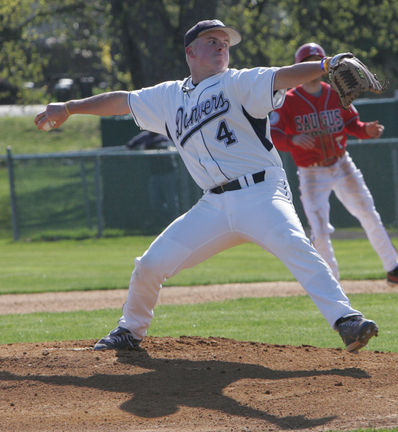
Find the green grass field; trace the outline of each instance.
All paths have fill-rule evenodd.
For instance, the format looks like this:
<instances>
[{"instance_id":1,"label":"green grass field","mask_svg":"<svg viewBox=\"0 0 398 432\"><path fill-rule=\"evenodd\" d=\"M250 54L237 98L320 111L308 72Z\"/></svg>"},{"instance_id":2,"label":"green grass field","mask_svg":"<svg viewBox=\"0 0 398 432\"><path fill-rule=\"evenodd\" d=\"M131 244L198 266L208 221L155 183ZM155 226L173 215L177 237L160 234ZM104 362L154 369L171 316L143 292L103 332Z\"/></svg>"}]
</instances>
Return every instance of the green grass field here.
<instances>
[{"instance_id":1,"label":"green grass field","mask_svg":"<svg viewBox=\"0 0 398 432\"><path fill-rule=\"evenodd\" d=\"M78 241L38 242L13 242L9 240L0 240L0 256L3 264L0 268L0 294L127 288L135 256L141 255L152 241L154 237L118 237ZM305 297L261 299L244 299L198 305L170 306L159 306L156 310L156 317L150 329L150 335L167 336L189 335L230 337L241 340L253 340L274 343L300 345L304 343L321 347L342 346L341 340L329 327L310 299ZM50 313L35 313L17 317L11 313L2 317L3 330L0 335L0 343L53 340L98 338L115 326L121 310L101 310L92 312ZM168 281L165 285L180 285L187 286L199 284L293 280L292 276L280 261L253 244L246 244L224 251L192 269L185 270ZM395 318L398 294L352 295L352 304L377 322L383 329L382 336L372 341L371 349L386 351L398 351L398 324ZM365 239L335 241L336 254L342 265L342 279L384 278L385 274L374 251Z\"/></svg>"},{"instance_id":2,"label":"green grass field","mask_svg":"<svg viewBox=\"0 0 398 432\"><path fill-rule=\"evenodd\" d=\"M308 296L293 296L281 298L249 298L191 305L161 305L156 307L155 317L147 335L154 336L199 336L203 337L216 336L241 340L277 344L300 345L304 344L320 347L345 348L338 334L331 329ZM121 313L121 309L104 309L106 310L56 313L37 313L22 315L3 315L0 343L33 342L98 339L106 334L116 325ZM351 295L352 306L364 312L366 316L376 320L381 330L379 338L374 338L365 349L394 352L398 352L397 325L394 319L396 312L397 294L358 295Z\"/></svg>"},{"instance_id":3,"label":"green grass field","mask_svg":"<svg viewBox=\"0 0 398 432\"><path fill-rule=\"evenodd\" d=\"M0 256L2 264L0 268L0 294L81 290L126 288L134 263L134 259L145 251L155 237L137 236L79 240L70 240L51 242L14 242L9 239L0 239ZM221 253L193 268L185 270L167 281L166 285L200 285L288 280L295 280L283 263L254 244L244 244ZM342 279L380 279L386 276L378 257L366 239L352 239L350 240L334 240L335 250L339 262ZM397 247L398 240L394 237L394 242Z\"/></svg>"}]
</instances>

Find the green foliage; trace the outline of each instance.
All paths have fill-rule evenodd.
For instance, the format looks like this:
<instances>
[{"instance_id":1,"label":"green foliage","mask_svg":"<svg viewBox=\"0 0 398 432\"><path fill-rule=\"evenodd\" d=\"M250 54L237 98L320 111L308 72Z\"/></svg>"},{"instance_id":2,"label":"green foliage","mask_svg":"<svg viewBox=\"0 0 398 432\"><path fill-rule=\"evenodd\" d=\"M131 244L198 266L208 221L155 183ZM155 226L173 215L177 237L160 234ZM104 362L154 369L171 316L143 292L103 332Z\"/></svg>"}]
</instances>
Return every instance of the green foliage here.
<instances>
[{"instance_id":1,"label":"green foliage","mask_svg":"<svg viewBox=\"0 0 398 432\"><path fill-rule=\"evenodd\" d=\"M42 65L46 63L47 59L41 59L38 51L32 43L36 36L28 30L31 19L31 15L35 13L36 6L32 8L32 2L28 0L16 0L12 2L4 2L0 3L0 42L1 46L0 55L0 63L2 67L0 74L0 79L6 81L3 84L0 95L0 100L4 103L13 103L13 99L21 99L22 95L23 82L38 80L42 77L41 72ZM4 85L7 84L8 88Z\"/></svg>"},{"instance_id":2,"label":"green foliage","mask_svg":"<svg viewBox=\"0 0 398 432\"><path fill-rule=\"evenodd\" d=\"M276 66L293 63L294 51L303 43L313 41L320 43L329 54L350 50L368 64L380 77L390 79L390 90L383 96L390 96L398 85L398 25L398 0L335 1L321 0L250 0L226 0L222 2L210 0L162 0L150 2L143 0L134 1L120 0L111 2L74 0L16 0L0 3L0 59L2 66L1 76L15 86L18 102L44 102L44 93L53 94L54 80L60 76L96 76L95 92L112 89L138 88L168 79L181 78L188 75L182 42L185 31L200 19L217 17L239 29L244 37L242 43L231 51L231 64L237 67ZM24 88L23 83L28 81L38 82L38 88L31 90Z\"/></svg>"},{"instance_id":3,"label":"green foliage","mask_svg":"<svg viewBox=\"0 0 398 432\"><path fill-rule=\"evenodd\" d=\"M43 103L48 101L49 95L53 92L56 79L65 76L76 78L89 74L98 76L98 81L106 77L106 69L101 62L103 30L106 11L99 1L87 3L80 0L34 0L16 0L12 2L3 2L0 6L0 41L1 45L0 60L3 67L0 76L8 82L16 92L8 91L12 99L2 103ZM35 87L31 90L23 84L27 82L34 83Z\"/></svg>"},{"instance_id":4,"label":"green foliage","mask_svg":"<svg viewBox=\"0 0 398 432\"><path fill-rule=\"evenodd\" d=\"M122 1L111 2L109 13L111 33L110 38L115 66L120 72L129 72L133 88L139 88L167 80L183 78L187 73L183 43L183 37L187 29L199 21L216 15L217 3L213 0L192 0L184 1L168 0L149 2L141 0L132 2ZM156 21L156 25L151 24Z\"/></svg>"},{"instance_id":5,"label":"green foliage","mask_svg":"<svg viewBox=\"0 0 398 432\"><path fill-rule=\"evenodd\" d=\"M329 55L340 52L351 51L370 66L380 77L390 79L390 89L383 96L391 96L398 85L397 73L398 69L397 57L398 51L398 28L396 24L398 17L398 0L382 0L352 1L338 0L331 2L327 0L315 0L263 1L257 0L249 2L223 2L225 9L220 6L221 16L226 16L225 21L234 25L242 31L243 41L238 47L232 49L233 63L240 67L247 66L276 66L290 64L294 61L294 53L301 44L312 41L321 44Z\"/></svg>"}]
</instances>

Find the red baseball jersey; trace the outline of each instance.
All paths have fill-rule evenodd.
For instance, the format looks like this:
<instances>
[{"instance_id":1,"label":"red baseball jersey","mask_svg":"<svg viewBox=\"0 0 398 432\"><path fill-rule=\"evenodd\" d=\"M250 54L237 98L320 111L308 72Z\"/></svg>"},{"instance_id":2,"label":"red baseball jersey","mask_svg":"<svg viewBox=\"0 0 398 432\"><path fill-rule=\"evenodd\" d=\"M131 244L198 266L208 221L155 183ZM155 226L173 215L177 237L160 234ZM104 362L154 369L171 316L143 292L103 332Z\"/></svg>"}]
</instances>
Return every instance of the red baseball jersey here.
<instances>
[{"instance_id":1,"label":"red baseball jersey","mask_svg":"<svg viewBox=\"0 0 398 432\"><path fill-rule=\"evenodd\" d=\"M328 164L328 160L332 163L345 152L347 135L352 135L361 139L369 138L365 129L366 123L360 121L358 112L352 104L347 110L341 107L337 93L326 83L322 82L322 91L319 97L309 94L300 86L287 92L284 104L280 109L273 111L270 118L272 139L274 144L278 150L290 152L297 166L307 167L316 164ZM293 144L290 138L299 134L308 134L315 138L315 148L307 150Z\"/></svg>"}]
</instances>

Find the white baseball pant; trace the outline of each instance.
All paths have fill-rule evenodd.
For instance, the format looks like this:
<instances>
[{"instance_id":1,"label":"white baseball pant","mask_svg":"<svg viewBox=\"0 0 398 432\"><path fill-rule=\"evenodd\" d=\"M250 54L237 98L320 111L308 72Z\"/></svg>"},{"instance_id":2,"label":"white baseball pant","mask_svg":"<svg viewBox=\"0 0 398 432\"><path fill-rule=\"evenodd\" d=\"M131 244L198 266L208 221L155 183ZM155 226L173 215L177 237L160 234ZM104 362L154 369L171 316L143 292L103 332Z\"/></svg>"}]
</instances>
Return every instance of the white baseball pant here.
<instances>
[{"instance_id":1,"label":"white baseball pant","mask_svg":"<svg viewBox=\"0 0 398 432\"><path fill-rule=\"evenodd\" d=\"M337 319L348 314L361 314L352 308L347 297L328 266L308 240L293 206L284 170L276 167L266 169L265 181L251 185L244 189L228 192L218 195L207 191L193 208L170 224L157 238L143 255L135 259L135 268L131 277L127 299L119 325L130 330L135 338L142 339L145 335L153 317L153 312L162 283L183 269L195 266L213 255L233 246L246 242L254 242L280 259L287 267L308 293L328 322L333 327Z\"/></svg>"},{"instance_id":2,"label":"white baseball pant","mask_svg":"<svg viewBox=\"0 0 398 432\"><path fill-rule=\"evenodd\" d=\"M334 232L334 228L330 223L329 215L330 211L329 197L332 191L350 213L359 220L372 246L379 256L386 271L390 271L398 265L397 253L382 223L380 216L375 207L373 198L365 182L361 172L354 163L348 153L347 153L330 167L298 167L298 173L302 204L311 229L311 239L315 247L331 268L335 277L339 280L339 273L338 266L330 236Z\"/></svg>"}]
</instances>

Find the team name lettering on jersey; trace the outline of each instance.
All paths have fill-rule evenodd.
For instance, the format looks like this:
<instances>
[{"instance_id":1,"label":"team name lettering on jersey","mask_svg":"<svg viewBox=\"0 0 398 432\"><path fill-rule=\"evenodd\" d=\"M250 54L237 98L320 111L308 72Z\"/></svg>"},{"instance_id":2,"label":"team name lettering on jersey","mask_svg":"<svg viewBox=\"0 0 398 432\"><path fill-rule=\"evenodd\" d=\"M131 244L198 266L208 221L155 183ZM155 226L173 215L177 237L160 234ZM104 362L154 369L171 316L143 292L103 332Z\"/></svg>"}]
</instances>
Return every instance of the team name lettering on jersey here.
<instances>
[{"instance_id":1,"label":"team name lettering on jersey","mask_svg":"<svg viewBox=\"0 0 398 432\"><path fill-rule=\"evenodd\" d=\"M330 110L320 111L318 117L316 113L312 113L303 115L299 115L295 117L296 129L298 133L307 133L313 135L318 135L327 133L330 134L337 133L342 131L344 127L344 123L339 109Z\"/></svg>"},{"instance_id":2,"label":"team name lettering on jersey","mask_svg":"<svg viewBox=\"0 0 398 432\"><path fill-rule=\"evenodd\" d=\"M189 137L207 123L217 117L227 112L230 106L230 102L224 95L223 90L217 95L212 95L211 97L200 102L198 104L191 108L190 112L185 112L185 108L183 107L178 108L176 116L176 136L178 140L182 135L183 137L180 142L180 145L183 146Z\"/></svg>"}]
</instances>

